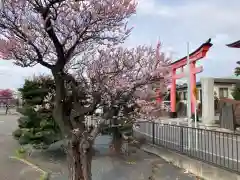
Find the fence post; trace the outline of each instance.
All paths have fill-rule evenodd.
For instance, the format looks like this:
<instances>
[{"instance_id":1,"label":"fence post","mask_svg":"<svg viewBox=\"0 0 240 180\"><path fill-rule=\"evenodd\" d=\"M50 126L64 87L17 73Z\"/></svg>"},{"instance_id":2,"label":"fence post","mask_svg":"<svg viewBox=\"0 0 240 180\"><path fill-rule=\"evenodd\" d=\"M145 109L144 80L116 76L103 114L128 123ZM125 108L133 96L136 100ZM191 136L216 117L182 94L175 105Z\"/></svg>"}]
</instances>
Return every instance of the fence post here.
<instances>
[{"instance_id":1,"label":"fence post","mask_svg":"<svg viewBox=\"0 0 240 180\"><path fill-rule=\"evenodd\" d=\"M155 122L152 122L152 144L155 144Z\"/></svg>"},{"instance_id":2,"label":"fence post","mask_svg":"<svg viewBox=\"0 0 240 180\"><path fill-rule=\"evenodd\" d=\"M183 134L183 128L184 127L180 126L180 152L183 152L184 148L183 137L184 139Z\"/></svg>"}]
</instances>

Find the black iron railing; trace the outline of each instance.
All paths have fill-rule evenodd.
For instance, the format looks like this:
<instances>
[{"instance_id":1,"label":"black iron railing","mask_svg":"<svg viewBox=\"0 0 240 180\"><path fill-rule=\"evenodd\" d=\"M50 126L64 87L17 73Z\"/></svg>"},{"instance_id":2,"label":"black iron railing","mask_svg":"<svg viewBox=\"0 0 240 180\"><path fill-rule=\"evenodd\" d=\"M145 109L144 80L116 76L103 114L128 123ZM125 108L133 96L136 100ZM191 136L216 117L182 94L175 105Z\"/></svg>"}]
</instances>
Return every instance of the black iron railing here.
<instances>
[{"instance_id":1,"label":"black iron railing","mask_svg":"<svg viewBox=\"0 0 240 180\"><path fill-rule=\"evenodd\" d=\"M240 135L232 133L209 130L191 127L174 125L157 123L151 122L140 122L133 127L133 133L135 137L143 137L150 143L172 150L176 151L180 153L188 156L220 167L228 170L236 172L240 174L240 164L239 160L240 152Z\"/></svg>"}]
</instances>

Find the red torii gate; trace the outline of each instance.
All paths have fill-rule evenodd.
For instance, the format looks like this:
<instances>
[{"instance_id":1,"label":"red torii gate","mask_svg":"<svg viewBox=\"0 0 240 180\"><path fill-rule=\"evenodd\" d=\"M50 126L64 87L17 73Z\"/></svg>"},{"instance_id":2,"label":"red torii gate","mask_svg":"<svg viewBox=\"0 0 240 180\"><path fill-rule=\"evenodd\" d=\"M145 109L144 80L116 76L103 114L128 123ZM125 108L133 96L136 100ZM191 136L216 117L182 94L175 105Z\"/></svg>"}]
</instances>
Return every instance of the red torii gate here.
<instances>
[{"instance_id":1,"label":"red torii gate","mask_svg":"<svg viewBox=\"0 0 240 180\"><path fill-rule=\"evenodd\" d=\"M211 40L210 38L208 41L203 44L197 49L189 55L190 63L190 76L191 82L190 80L191 86L191 112L194 113L195 107L195 99L194 94L193 92L196 87L196 74L201 72L203 71L203 67L202 66L198 67L195 66L197 61L201 59L206 56L206 54L212 45ZM183 70L183 67L187 65L187 56L186 56L172 63L171 64L171 72L172 76L171 89L170 95L171 107L170 117L175 118L177 117L176 106L176 80L185 77L186 75ZM176 74L176 70L178 69L180 68L182 72L180 74Z\"/></svg>"}]
</instances>

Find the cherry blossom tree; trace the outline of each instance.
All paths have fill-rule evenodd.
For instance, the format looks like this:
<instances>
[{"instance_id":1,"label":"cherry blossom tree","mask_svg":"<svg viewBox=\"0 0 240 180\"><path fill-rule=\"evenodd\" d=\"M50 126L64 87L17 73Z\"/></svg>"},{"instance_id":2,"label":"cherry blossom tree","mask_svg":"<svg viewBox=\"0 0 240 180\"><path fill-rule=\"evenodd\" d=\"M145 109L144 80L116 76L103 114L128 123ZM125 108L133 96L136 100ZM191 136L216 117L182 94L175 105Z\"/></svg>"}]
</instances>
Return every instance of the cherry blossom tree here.
<instances>
[{"instance_id":1,"label":"cherry blossom tree","mask_svg":"<svg viewBox=\"0 0 240 180\"><path fill-rule=\"evenodd\" d=\"M129 49L121 47L116 47L105 50L99 50L91 55L86 55L83 59L86 61L79 66L86 66L86 72L81 72L82 82L86 80L83 75L86 74L89 79L97 88L101 95L102 99L100 106L103 110L103 119L110 119L113 126L113 135L114 147L117 151L120 149L121 143L120 143L114 139L121 140L117 137L121 137L118 125L124 123L122 122L134 121L138 118L142 118L142 116L147 115L149 116L151 112L157 108L156 101L150 102L149 97L155 95L152 86L157 83L163 94L165 91L166 93L170 75L169 68L170 59L165 57L164 53L160 52L160 43L157 48L145 46L138 46L137 48ZM82 67L77 69L83 69Z\"/></svg>"},{"instance_id":2,"label":"cherry blossom tree","mask_svg":"<svg viewBox=\"0 0 240 180\"><path fill-rule=\"evenodd\" d=\"M1 90L0 91L0 95L6 106L6 110L5 114L7 114L9 109L9 104L12 103L13 99L14 99L13 96L13 91L10 89L3 89Z\"/></svg>"},{"instance_id":3,"label":"cherry blossom tree","mask_svg":"<svg viewBox=\"0 0 240 180\"><path fill-rule=\"evenodd\" d=\"M115 0L111 1L107 0L14 0L5 0L0 13L1 22L0 23L0 30L2 38L0 44L2 53L5 59L14 60L16 65L24 67L32 66L39 64L51 70L56 86L56 91L54 109L54 119L58 124L64 137L71 139L69 142L69 153L71 176L69 179L76 180L82 179L87 180L91 179L89 171L90 169L87 164L88 160L88 150L93 138L87 136L84 126L83 120L85 115L93 113L97 105L100 103L101 99L98 92L93 90L90 98L87 103L85 99L90 95L81 90L84 83L78 81L73 77L68 68L77 61L78 57L99 47L115 45L123 42L128 36L131 30L127 28L127 20L131 15L135 13L136 7L134 0Z\"/></svg>"},{"instance_id":4,"label":"cherry blossom tree","mask_svg":"<svg viewBox=\"0 0 240 180\"><path fill-rule=\"evenodd\" d=\"M9 100L13 99L13 91L10 89L2 89L4 90L0 90L0 96L4 98Z\"/></svg>"},{"instance_id":5,"label":"cherry blossom tree","mask_svg":"<svg viewBox=\"0 0 240 180\"><path fill-rule=\"evenodd\" d=\"M121 112L128 116L133 111L138 104L142 105L145 100L142 91L150 92L146 89L151 83L160 82L164 88L168 78L168 59L165 58L163 53L158 53L160 46L156 49L150 47L142 46L132 49L127 49L116 46L127 38L131 30L127 28L127 20L131 15L135 13L136 3L132 0L43 0L5 0L0 15L1 20L0 25L0 32L3 37L0 43L1 51L5 59L14 60L14 64L24 67L32 66L39 64L51 70L56 86L54 101L54 119L59 126L63 137L67 139L68 145L67 151L68 155L70 180L91 180L91 163L93 151L92 146L95 138L98 134L102 124L107 119L114 119L113 122L116 123L116 116L120 116ZM97 108L104 108L104 116L97 121L99 125L89 131L85 126L85 116L94 114ZM143 100L140 104L138 100Z\"/></svg>"}]
</instances>

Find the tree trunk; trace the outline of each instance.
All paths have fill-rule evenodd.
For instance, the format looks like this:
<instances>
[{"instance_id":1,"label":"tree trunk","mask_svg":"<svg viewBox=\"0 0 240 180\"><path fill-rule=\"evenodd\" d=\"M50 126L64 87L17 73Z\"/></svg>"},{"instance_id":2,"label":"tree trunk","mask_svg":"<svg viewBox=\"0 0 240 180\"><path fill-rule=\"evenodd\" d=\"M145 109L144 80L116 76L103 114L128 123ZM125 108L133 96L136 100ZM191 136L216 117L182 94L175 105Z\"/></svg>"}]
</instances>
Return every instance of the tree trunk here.
<instances>
[{"instance_id":1,"label":"tree trunk","mask_svg":"<svg viewBox=\"0 0 240 180\"><path fill-rule=\"evenodd\" d=\"M66 113L68 109L67 108L65 105L65 99L66 101L65 94L66 96L66 91L63 78L62 77L59 73L53 72L54 79L56 86L56 93L55 97L54 104L53 116L55 121L58 125L60 129L63 136L68 135L69 133L72 129L70 121L70 117Z\"/></svg>"},{"instance_id":2,"label":"tree trunk","mask_svg":"<svg viewBox=\"0 0 240 180\"><path fill-rule=\"evenodd\" d=\"M72 132L73 127L72 127L70 119L70 116L67 111L68 110L66 106L65 107L66 100L65 95L66 97L66 92L63 78L61 77L61 73L56 72L52 72L54 77L54 79L56 86L56 91L54 109L53 114L55 122L58 124L64 139L67 135L68 143L67 154L69 173L69 180L84 180L83 175L80 148L79 150L81 140L80 137L81 134Z\"/></svg>"},{"instance_id":3,"label":"tree trunk","mask_svg":"<svg viewBox=\"0 0 240 180\"><path fill-rule=\"evenodd\" d=\"M93 153L92 141L87 141L87 136L85 137L81 136L82 133L80 132L76 133L72 133L71 141L68 144L68 153L69 173L69 180L92 180L91 170L91 166Z\"/></svg>"},{"instance_id":4,"label":"tree trunk","mask_svg":"<svg viewBox=\"0 0 240 180\"><path fill-rule=\"evenodd\" d=\"M115 153L116 153L120 154L121 152L122 145L123 143L121 133L120 133L118 128L114 128L113 132L112 147Z\"/></svg>"},{"instance_id":5,"label":"tree trunk","mask_svg":"<svg viewBox=\"0 0 240 180\"><path fill-rule=\"evenodd\" d=\"M92 180L91 173L91 167L93 151L92 144L93 140L91 138L89 141L88 136L89 134L85 131L86 129L81 125L82 121L80 120L76 121L76 124L71 121L70 114L71 107L67 104L66 95L66 90L64 84L64 80L60 73L52 71L56 86L55 104L54 109L54 119L58 124L60 128L63 135L65 136L67 135L69 140L68 145L67 155L69 168L69 180Z\"/></svg>"},{"instance_id":6,"label":"tree trunk","mask_svg":"<svg viewBox=\"0 0 240 180\"><path fill-rule=\"evenodd\" d=\"M82 168L84 180L92 180L91 166L92 164L93 149L91 145L87 150L83 149L82 158L81 157L82 163Z\"/></svg>"},{"instance_id":7,"label":"tree trunk","mask_svg":"<svg viewBox=\"0 0 240 180\"><path fill-rule=\"evenodd\" d=\"M71 139L71 140L68 144L68 157L69 173L69 180L84 180L83 175L82 169L81 156L79 149L79 144L80 146L79 140L75 139Z\"/></svg>"},{"instance_id":8,"label":"tree trunk","mask_svg":"<svg viewBox=\"0 0 240 180\"><path fill-rule=\"evenodd\" d=\"M119 129L119 127L115 127L118 125L117 120L118 119L113 118L112 120L113 128L112 141L112 145L111 145L114 152L117 153L121 153L122 141L122 137L121 133Z\"/></svg>"}]
</instances>

